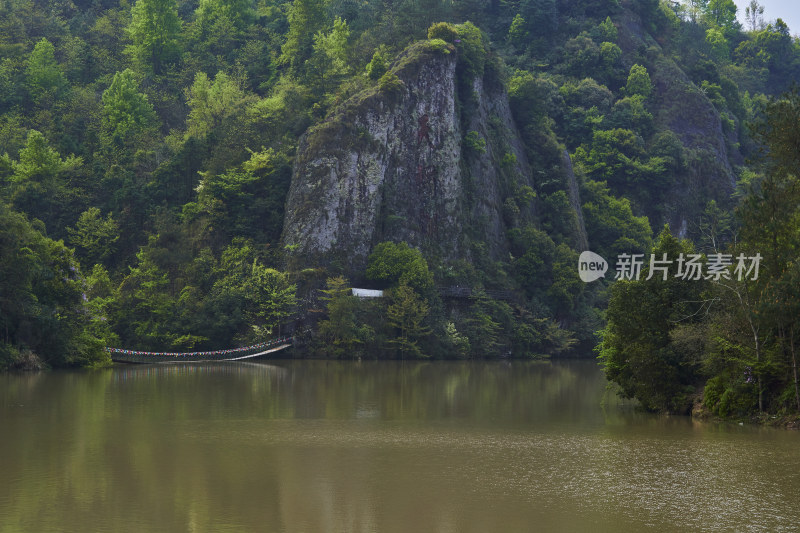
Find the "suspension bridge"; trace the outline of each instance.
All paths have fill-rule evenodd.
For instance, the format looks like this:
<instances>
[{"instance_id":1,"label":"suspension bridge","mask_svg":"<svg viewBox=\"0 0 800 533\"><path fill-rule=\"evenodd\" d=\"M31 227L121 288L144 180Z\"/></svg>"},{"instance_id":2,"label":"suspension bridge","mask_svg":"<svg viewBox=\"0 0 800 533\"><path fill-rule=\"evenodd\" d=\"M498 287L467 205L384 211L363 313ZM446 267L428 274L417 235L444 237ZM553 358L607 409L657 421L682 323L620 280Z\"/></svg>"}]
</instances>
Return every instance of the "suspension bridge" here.
<instances>
[{"instance_id":1,"label":"suspension bridge","mask_svg":"<svg viewBox=\"0 0 800 533\"><path fill-rule=\"evenodd\" d=\"M106 351L110 353L112 361L117 362L141 364L156 363L172 363L218 361L237 361L250 359L262 356L289 348L293 344L294 338L289 336L274 339L251 346L212 351L184 352L153 352L107 347Z\"/></svg>"},{"instance_id":2,"label":"suspension bridge","mask_svg":"<svg viewBox=\"0 0 800 533\"><path fill-rule=\"evenodd\" d=\"M155 352L108 347L105 348L114 362L141 364L158 363L173 363L219 361L241 361L259 357L287 349L294 344L294 336L284 336L251 346L211 351L183 352ZM466 299L477 299L483 295L493 299L513 301L519 298L518 294L511 291L495 290L485 290L477 291L470 287L452 286L448 287L437 287L439 293L443 298Z\"/></svg>"}]
</instances>

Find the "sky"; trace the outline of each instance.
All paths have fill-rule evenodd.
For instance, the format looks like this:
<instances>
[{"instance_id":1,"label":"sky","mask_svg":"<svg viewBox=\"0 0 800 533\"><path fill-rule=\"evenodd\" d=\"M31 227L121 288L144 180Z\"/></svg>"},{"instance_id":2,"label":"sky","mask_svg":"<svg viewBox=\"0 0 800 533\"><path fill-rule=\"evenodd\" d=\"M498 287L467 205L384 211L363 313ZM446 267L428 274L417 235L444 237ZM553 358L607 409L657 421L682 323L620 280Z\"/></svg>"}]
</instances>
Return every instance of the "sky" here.
<instances>
[{"instance_id":1,"label":"sky","mask_svg":"<svg viewBox=\"0 0 800 533\"><path fill-rule=\"evenodd\" d=\"M765 7L764 16L765 23L771 22L781 17L787 24L792 35L800 35L800 1L796 0L759 0L759 3ZM745 8L749 4L749 0L734 0L738 8L737 16L744 26Z\"/></svg>"}]
</instances>

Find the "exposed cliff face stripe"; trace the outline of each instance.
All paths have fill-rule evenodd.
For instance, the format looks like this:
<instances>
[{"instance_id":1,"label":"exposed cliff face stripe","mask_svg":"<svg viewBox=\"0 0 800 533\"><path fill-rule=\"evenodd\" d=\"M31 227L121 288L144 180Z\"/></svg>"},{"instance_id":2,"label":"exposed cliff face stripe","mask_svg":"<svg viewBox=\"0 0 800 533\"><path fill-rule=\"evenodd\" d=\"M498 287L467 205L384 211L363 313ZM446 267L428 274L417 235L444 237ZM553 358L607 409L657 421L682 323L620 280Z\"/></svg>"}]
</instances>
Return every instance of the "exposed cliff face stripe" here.
<instances>
[{"instance_id":1,"label":"exposed cliff face stripe","mask_svg":"<svg viewBox=\"0 0 800 533\"><path fill-rule=\"evenodd\" d=\"M581 205L579 188L570 157L568 152L565 149L562 153L562 164L566 175L570 202L577 215L577 220L578 228L577 232L578 242L578 249L581 251L589 250L588 238Z\"/></svg>"}]
</instances>

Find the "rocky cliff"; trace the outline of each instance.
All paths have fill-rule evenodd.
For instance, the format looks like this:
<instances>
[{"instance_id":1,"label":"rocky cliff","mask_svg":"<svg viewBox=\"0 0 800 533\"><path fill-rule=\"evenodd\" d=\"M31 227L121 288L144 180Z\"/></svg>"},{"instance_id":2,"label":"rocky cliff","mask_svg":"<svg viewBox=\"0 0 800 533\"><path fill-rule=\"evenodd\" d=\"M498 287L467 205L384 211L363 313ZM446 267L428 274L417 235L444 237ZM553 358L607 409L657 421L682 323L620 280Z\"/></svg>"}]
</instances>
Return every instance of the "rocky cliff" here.
<instances>
[{"instance_id":1,"label":"rocky cliff","mask_svg":"<svg viewBox=\"0 0 800 533\"><path fill-rule=\"evenodd\" d=\"M620 45L629 63L646 59L654 87L652 102L655 121L659 130L670 130L676 134L683 145L687 158L687 170L675 176L675 183L663 198L657 198L658 204L664 206L665 220L651 220L657 232L662 223L667 222L682 236L686 236L688 226L698 224L700 215L709 200L713 199L727 206L737 182L731 163L741 164L745 161L738 149L738 131L724 131L722 118L720 112L701 89L691 81L687 75L650 35L642 27L641 20L631 12L624 11L618 24Z\"/></svg>"},{"instance_id":2,"label":"rocky cliff","mask_svg":"<svg viewBox=\"0 0 800 533\"><path fill-rule=\"evenodd\" d=\"M367 257L374 245L384 240L405 241L444 263L460 259L470 260L476 242L493 257L500 259L507 250L503 209L507 198L521 185L532 185L530 167L514 124L504 88L488 75L466 81L457 74L458 54L455 48L440 41L422 41L408 48L376 86L352 98L304 136L300 143L287 202L283 239L291 259L302 265L324 265L356 277L365 269ZM533 205L522 208L519 217L533 218ZM472 89L464 99L459 82Z\"/></svg>"},{"instance_id":3,"label":"rocky cliff","mask_svg":"<svg viewBox=\"0 0 800 533\"><path fill-rule=\"evenodd\" d=\"M535 201L520 201L521 190L537 191L531 166L541 171L544 162L527 160L536 150L526 150L513 119L505 89L488 62L483 75L466 77L459 49L440 40L416 42L398 57L392 69L378 82L332 111L328 118L308 131L300 141L286 206L283 240L292 267L323 266L357 279L363 274L369 253L379 241L405 241L422 250L430 262L444 266L463 260L473 264L480 254L495 260L508 260L507 230L512 226L538 225ZM726 203L735 185L735 176L730 163L742 160L735 141L736 131L725 132L719 110L642 27L638 17L626 12L618 22L620 44L627 63L646 62L651 74L655 93L649 103L658 131L673 131L687 156L684 168L673 173L671 186L653 197L651 223L656 232L667 221L681 236L696 225L708 199ZM579 251L590 247L581 210L580 187L567 152L547 171L561 176L574 219L563 223L568 244Z\"/></svg>"}]
</instances>

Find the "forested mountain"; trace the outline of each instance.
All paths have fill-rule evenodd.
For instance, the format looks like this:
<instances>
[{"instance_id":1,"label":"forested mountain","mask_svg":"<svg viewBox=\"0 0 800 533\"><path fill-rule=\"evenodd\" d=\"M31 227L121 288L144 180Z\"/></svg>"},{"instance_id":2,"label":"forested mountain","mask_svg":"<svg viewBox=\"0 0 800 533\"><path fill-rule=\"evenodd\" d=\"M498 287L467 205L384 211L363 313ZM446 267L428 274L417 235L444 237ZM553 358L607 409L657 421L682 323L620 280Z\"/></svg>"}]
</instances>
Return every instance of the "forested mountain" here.
<instances>
[{"instance_id":1,"label":"forested mountain","mask_svg":"<svg viewBox=\"0 0 800 533\"><path fill-rule=\"evenodd\" d=\"M2 0L0 15L0 365L102 365L108 361L103 345L164 350L214 349L259 342L288 327L305 339L294 351L332 357L518 357L586 353L599 341L608 376L648 408L683 411L705 386L706 407L720 414L800 408L796 371L798 266L798 94L789 91L800 73L800 43L781 20L764 21L755 1L742 28L732 1L510 0L444 2L437 0L214 0L60 1ZM751 283L720 280L613 281L613 268L604 279L587 285L578 276L578 255L588 248L610 260L622 254L762 254L761 277ZM361 300L349 294L350 285L387 290L383 299Z\"/></svg>"}]
</instances>

